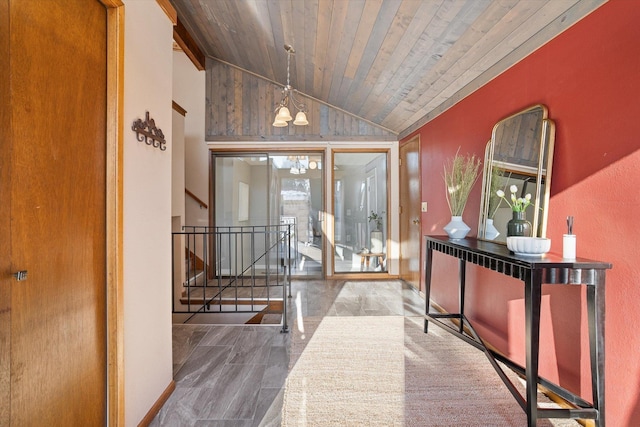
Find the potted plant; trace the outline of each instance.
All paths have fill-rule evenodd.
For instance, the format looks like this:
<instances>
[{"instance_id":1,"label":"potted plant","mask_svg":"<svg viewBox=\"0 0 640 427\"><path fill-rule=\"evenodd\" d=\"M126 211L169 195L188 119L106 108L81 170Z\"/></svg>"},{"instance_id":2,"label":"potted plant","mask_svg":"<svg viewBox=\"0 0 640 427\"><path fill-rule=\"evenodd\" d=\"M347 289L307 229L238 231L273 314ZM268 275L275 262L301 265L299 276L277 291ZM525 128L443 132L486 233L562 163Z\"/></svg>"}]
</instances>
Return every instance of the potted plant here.
<instances>
[{"instance_id":1,"label":"potted plant","mask_svg":"<svg viewBox=\"0 0 640 427\"><path fill-rule=\"evenodd\" d=\"M381 231L382 223L382 216L377 214L373 211L372 210L370 214L368 217L368 221L370 222L374 221L375 225L374 231Z\"/></svg>"},{"instance_id":2,"label":"potted plant","mask_svg":"<svg viewBox=\"0 0 640 427\"><path fill-rule=\"evenodd\" d=\"M451 213L451 222L444 227L450 238L457 239L464 238L471 229L462 221L462 215L466 205L471 190L478 178L481 161L476 155L460 155L458 151L454 157L444 164L444 176L447 202Z\"/></svg>"},{"instance_id":3,"label":"potted plant","mask_svg":"<svg viewBox=\"0 0 640 427\"><path fill-rule=\"evenodd\" d=\"M526 220L526 209L531 203L531 194L527 193L524 197L517 198L518 189L516 185L511 185L510 187L511 197L510 195L511 202L506 198L503 190L497 190L496 194L509 205L512 211L513 217L507 224L507 236L531 236L532 226L530 222Z\"/></svg>"}]
</instances>

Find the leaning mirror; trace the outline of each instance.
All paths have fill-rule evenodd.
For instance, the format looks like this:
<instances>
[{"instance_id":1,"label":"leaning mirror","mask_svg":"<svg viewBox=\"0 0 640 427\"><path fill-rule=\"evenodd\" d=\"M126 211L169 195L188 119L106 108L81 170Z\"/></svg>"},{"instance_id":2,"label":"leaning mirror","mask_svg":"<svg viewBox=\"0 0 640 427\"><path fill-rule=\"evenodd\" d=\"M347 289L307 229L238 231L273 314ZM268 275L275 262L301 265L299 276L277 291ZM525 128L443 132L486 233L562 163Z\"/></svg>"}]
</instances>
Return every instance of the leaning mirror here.
<instances>
[{"instance_id":1,"label":"leaning mirror","mask_svg":"<svg viewBox=\"0 0 640 427\"><path fill-rule=\"evenodd\" d=\"M478 238L502 243L506 242L508 222L516 216L511 206L511 189L516 188L515 198L525 198L530 193L531 200L523 215L531 225L531 237L546 237L546 229L555 133L555 123L548 118L547 108L543 105L535 105L499 121L493 128L492 136L485 150L485 156ZM505 193L506 200L501 199L497 194L498 189Z\"/></svg>"}]
</instances>

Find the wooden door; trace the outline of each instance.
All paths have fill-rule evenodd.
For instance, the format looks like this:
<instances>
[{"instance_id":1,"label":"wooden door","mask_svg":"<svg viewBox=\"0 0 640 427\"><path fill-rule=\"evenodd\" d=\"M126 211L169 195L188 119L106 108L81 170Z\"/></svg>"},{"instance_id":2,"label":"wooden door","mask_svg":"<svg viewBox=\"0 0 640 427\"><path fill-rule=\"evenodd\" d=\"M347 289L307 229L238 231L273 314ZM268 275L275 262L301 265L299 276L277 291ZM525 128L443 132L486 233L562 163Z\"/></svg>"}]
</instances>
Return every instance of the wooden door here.
<instances>
[{"instance_id":1,"label":"wooden door","mask_svg":"<svg viewBox=\"0 0 640 427\"><path fill-rule=\"evenodd\" d=\"M10 287L10 307L0 307L0 339L10 339L10 351L1 351L0 360L9 359L9 373L1 377L0 396L9 396L0 406L10 407L10 426L100 426L106 423L106 66L106 8L95 0L70 1L64 0L3 0L2 12L8 12L10 25L9 49L11 59L9 72L1 75L11 100L2 104L3 110L9 109L9 118L2 116L2 125L10 125L3 141L0 165L8 167L9 183L2 179L2 206L8 200L10 223L3 207L0 230L3 242L10 242L10 271L3 271L2 288ZM27 271L26 280L17 281L9 274L21 270ZM7 419L3 408L1 424ZM4 316L5 310L10 310L10 317Z\"/></svg>"},{"instance_id":2,"label":"wooden door","mask_svg":"<svg viewBox=\"0 0 640 427\"><path fill-rule=\"evenodd\" d=\"M10 161L11 159L10 102L9 78L10 74L9 63L10 40L9 33L9 0L0 0L0 426L10 426L10 360L11 326L10 322L11 316L11 246L10 242L11 186Z\"/></svg>"},{"instance_id":3,"label":"wooden door","mask_svg":"<svg viewBox=\"0 0 640 427\"><path fill-rule=\"evenodd\" d=\"M420 282L421 244L421 191L419 145L419 137L417 136L406 143L400 146L400 162L399 175L400 197L400 277L419 290Z\"/></svg>"}]
</instances>

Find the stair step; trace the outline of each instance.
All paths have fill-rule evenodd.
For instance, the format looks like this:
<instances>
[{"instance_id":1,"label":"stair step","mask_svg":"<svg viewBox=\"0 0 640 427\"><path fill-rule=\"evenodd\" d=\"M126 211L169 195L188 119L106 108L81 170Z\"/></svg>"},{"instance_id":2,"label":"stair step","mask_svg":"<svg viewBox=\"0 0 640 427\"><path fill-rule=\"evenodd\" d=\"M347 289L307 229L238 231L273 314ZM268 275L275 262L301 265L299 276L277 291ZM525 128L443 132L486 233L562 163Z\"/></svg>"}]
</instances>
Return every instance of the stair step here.
<instances>
[{"instance_id":1,"label":"stair step","mask_svg":"<svg viewBox=\"0 0 640 427\"><path fill-rule=\"evenodd\" d=\"M196 273L191 275L187 281L183 283L183 287L192 287L199 286L201 287L205 285L206 281L203 270L198 270L195 272Z\"/></svg>"},{"instance_id":2,"label":"stair step","mask_svg":"<svg viewBox=\"0 0 640 427\"><path fill-rule=\"evenodd\" d=\"M268 313L263 316L261 322L259 323L264 324L280 324L282 321L282 314L272 313Z\"/></svg>"},{"instance_id":3,"label":"stair step","mask_svg":"<svg viewBox=\"0 0 640 427\"><path fill-rule=\"evenodd\" d=\"M249 298L238 298L237 300L232 298L215 298L211 300L200 297L192 297L189 299L183 296L180 300L181 304L186 304L190 302L192 305L197 304L202 304L208 301L210 305L249 305L266 306L275 303L279 305L281 310L282 304L281 300L277 299L255 298L253 300Z\"/></svg>"}]
</instances>

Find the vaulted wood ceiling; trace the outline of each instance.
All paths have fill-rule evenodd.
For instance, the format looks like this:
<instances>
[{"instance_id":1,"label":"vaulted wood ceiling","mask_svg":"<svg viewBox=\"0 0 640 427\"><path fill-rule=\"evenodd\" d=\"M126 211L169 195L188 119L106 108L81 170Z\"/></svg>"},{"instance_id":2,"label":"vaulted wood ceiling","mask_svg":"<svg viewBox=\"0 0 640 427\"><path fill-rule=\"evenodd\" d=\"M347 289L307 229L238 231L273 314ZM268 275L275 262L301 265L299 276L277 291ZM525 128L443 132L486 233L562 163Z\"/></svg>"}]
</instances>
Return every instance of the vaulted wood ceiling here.
<instances>
[{"instance_id":1,"label":"vaulted wood ceiling","mask_svg":"<svg viewBox=\"0 0 640 427\"><path fill-rule=\"evenodd\" d=\"M402 137L414 130L490 80L599 6L607 0L171 0L181 21L207 57L221 61L283 86L287 76L285 43L296 49L291 66L291 86L300 93L382 127Z\"/></svg>"}]
</instances>

